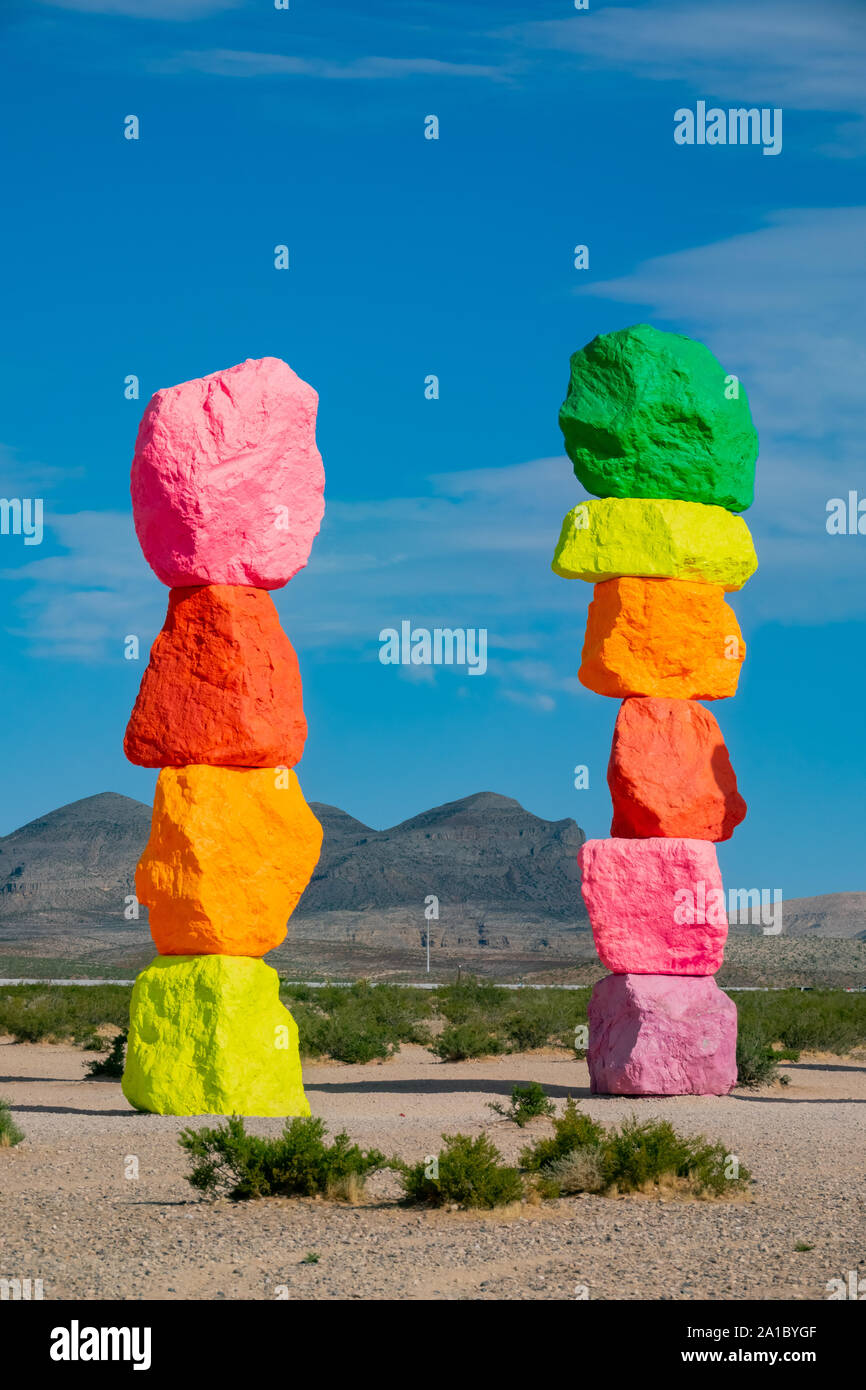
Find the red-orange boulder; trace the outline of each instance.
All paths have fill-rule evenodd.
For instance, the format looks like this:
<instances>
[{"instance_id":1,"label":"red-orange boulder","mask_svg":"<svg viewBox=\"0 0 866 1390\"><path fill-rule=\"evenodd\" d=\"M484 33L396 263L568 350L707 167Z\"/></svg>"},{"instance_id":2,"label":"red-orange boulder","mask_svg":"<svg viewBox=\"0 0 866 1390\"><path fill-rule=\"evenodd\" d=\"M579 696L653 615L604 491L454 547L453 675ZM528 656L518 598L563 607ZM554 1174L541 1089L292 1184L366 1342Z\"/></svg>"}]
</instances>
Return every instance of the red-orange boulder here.
<instances>
[{"instance_id":1,"label":"red-orange boulder","mask_svg":"<svg viewBox=\"0 0 866 1390\"><path fill-rule=\"evenodd\" d=\"M272 600L265 590L232 584L172 588L165 625L154 643L123 744L129 761L147 767L185 766L192 764L247 767L293 767L302 755L307 730L297 656L282 628Z\"/></svg>"},{"instance_id":2,"label":"red-orange boulder","mask_svg":"<svg viewBox=\"0 0 866 1390\"><path fill-rule=\"evenodd\" d=\"M694 701L657 698L631 698L624 701L617 717L607 775L613 802L612 838L687 838L718 841L727 840L746 814L746 803L737 790L737 780L718 723L711 712Z\"/></svg>"}]
</instances>

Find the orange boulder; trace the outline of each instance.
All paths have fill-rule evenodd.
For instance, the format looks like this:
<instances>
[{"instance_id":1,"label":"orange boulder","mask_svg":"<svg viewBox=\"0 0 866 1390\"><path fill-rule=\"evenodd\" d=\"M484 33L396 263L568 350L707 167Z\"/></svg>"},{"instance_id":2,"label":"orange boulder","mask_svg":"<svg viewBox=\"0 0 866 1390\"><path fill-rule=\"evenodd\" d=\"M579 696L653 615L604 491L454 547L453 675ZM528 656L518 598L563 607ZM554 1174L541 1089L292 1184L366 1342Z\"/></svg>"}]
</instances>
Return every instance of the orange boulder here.
<instances>
[{"instance_id":1,"label":"orange boulder","mask_svg":"<svg viewBox=\"0 0 866 1390\"><path fill-rule=\"evenodd\" d=\"M279 945L286 935L287 923L311 877L321 852L322 827L306 803L295 773L285 768L229 768L192 766L163 769L157 781L150 837L136 871L136 895L148 907L151 933L160 955L212 954L260 956Z\"/></svg>"},{"instance_id":2,"label":"orange boulder","mask_svg":"<svg viewBox=\"0 0 866 1390\"><path fill-rule=\"evenodd\" d=\"M123 745L130 762L147 767L185 766L191 764L248 767L294 766L302 755L307 730L297 656L282 628L272 600L266 590L230 584L172 588L165 623L153 645Z\"/></svg>"},{"instance_id":3,"label":"orange boulder","mask_svg":"<svg viewBox=\"0 0 866 1390\"><path fill-rule=\"evenodd\" d=\"M719 726L712 713L694 701L637 697L624 700L617 718L607 776L613 802L613 817L610 834L615 838L676 838L725 841L746 815L746 804L737 789L737 782Z\"/></svg>"},{"instance_id":4,"label":"orange boulder","mask_svg":"<svg viewBox=\"0 0 866 1390\"><path fill-rule=\"evenodd\" d=\"M687 700L724 698L734 695L746 647L734 612L725 601L722 586L681 580L623 577L596 584L589 612L579 680L590 690L610 697L653 696Z\"/></svg>"}]
</instances>

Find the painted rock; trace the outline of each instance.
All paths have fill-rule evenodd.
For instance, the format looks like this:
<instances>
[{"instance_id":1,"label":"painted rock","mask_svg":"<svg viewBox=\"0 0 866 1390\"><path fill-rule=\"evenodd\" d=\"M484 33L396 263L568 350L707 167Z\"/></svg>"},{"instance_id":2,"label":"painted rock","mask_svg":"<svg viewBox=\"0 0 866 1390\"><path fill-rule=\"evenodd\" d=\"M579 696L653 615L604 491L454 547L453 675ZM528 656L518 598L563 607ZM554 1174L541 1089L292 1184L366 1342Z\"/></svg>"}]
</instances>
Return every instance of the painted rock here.
<instances>
[{"instance_id":1,"label":"painted rock","mask_svg":"<svg viewBox=\"0 0 866 1390\"><path fill-rule=\"evenodd\" d=\"M156 392L142 417L133 460L131 484L135 528L145 557L163 583L171 587L211 584L236 584L272 590L283 585L306 563L324 511L324 471L314 438L318 394L281 359L263 358Z\"/></svg>"},{"instance_id":2,"label":"painted rock","mask_svg":"<svg viewBox=\"0 0 866 1390\"><path fill-rule=\"evenodd\" d=\"M288 920L311 877L321 850L322 828L304 799L295 773L286 769L238 769L195 765L163 769L157 781L150 837L136 871L136 895L148 907L151 932L160 955L189 955L201 953L259 957L283 942Z\"/></svg>"},{"instance_id":3,"label":"painted rock","mask_svg":"<svg viewBox=\"0 0 866 1390\"><path fill-rule=\"evenodd\" d=\"M607 776L613 803L612 836L626 838L668 837L719 841L727 840L746 815L746 803L737 790L737 780L717 721L710 711L692 700L637 698L625 699L617 716Z\"/></svg>"},{"instance_id":4,"label":"painted rock","mask_svg":"<svg viewBox=\"0 0 866 1390\"><path fill-rule=\"evenodd\" d=\"M170 1115L309 1116L310 1109L303 1090L297 1024L279 999L279 976L261 961L244 956L208 955L158 957L138 977L133 989L125 1071L121 1082L124 1095L139 1110Z\"/></svg>"},{"instance_id":5,"label":"painted rock","mask_svg":"<svg viewBox=\"0 0 866 1390\"><path fill-rule=\"evenodd\" d=\"M588 1008L589 1042L587 1057L593 1094L632 1095L728 1094L737 1081L736 1047L737 1011L734 1002L718 988L713 978L664 975L619 974L608 976L595 984Z\"/></svg>"},{"instance_id":6,"label":"painted rock","mask_svg":"<svg viewBox=\"0 0 866 1390\"><path fill-rule=\"evenodd\" d=\"M597 337L571 357L570 384L559 417L567 451L579 481L593 494L604 497L674 498L741 511L752 505L758 443L744 388L729 375L705 346L686 337L641 324Z\"/></svg>"},{"instance_id":7,"label":"painted rock","mask_svg":"<svg viewBox=\"0 0 866 1390\"><path fill-rule=\"evenodd\" d=\"M720 507L676 500L631 498L602 498L581 503L566 515L552 565L554 572L565 578L577 578L594 583L624 576L675 578L717 584L727 591L740 589L757 568L757 558L746 522Z\"/></svg>"},{"instance_id":8,"label":"painted rock","mask_svg":"<svg viewBox=\"0 0 866 1390\"><path fill-rule=\"evenodd\" d=\"M578 852L583 897L588 912L599 957L606 968L618 974L633 973L655 975L712 975L721 967L728 928L725 897L714 845L707 840L653 838L636 840L613 838L586 841Z\"/></svg>"},{"instance_id":9,"label":"painted rock","mask_svg":"<svg viewBox=\"0 0 866 1390\"><path fill-rule=\"evenodd\" d=\"M243 586L216 585L171 589L165 626L155 640L124 741L125 754L132 763L149 767L184 766L188 764L251 767L295 766L302 754L307 731L297 657L282 627L268 592Z\"/></svg>"},{"instance_id":10,"label":"painted rock","mask_svg":"<svg viewBox=\"0 0 866 1390\"><path fill-rule=\"evenodd\" d=\"M670 579L620 578L597 584L589 608L579 681L595 693L613 697L650 696L692 700L725 698L735 695L741 665L745 656L745 644L734 612L726 603L721 586Z\"/></svg>"}]
</instances>

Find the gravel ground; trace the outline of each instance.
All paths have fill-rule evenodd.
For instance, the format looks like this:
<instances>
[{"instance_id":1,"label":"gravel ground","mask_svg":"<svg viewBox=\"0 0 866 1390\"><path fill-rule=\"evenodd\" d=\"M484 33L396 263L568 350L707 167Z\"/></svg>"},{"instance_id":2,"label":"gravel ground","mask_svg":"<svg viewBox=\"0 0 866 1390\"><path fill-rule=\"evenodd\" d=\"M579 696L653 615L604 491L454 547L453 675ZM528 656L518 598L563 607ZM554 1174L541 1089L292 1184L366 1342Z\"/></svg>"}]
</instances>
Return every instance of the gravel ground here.
<instances>
[{"instance_id":1,"label":"gravel ground","mask_svg":"<svg viewBox=\"0 0 866 1390\"><path fill-rule=\"evenodd\" d=\"M135 1113L114 1082L82 1079L89 1056L71 1047L0 1042L0 1096L10 1101L27 1142L0 1152L0 1277L42 1279L45 1299L575 1299L826 1299L826 1282L855 1270L866 1278L866 1214L864 1144L866 1061L812 1056L784 1068L791 1084L719 1098L626 1099L590 1098L585 1064L553 1051L446 1065L421 1048L407 1047L389 1063L360 1066L314 1063L304 1069L312 1111L362 1144L414 1159L439 1150L442 1131L489 1132L507 1160L550 1125L541 1119L522 1131L488 1111L486 1102L507 1097L515 1081L539 1080L560 1105L570 1092L592 1116L613 1124L633 1114L669 1117L678 1129L721 1140L753 1171L753 1187L745 1198L709 1202L649 1197L579 1197L487 1215L399 1209L393 1174L375 1177L362 1206L282 1199L238 1204L202 1202L184 1180L188 1165L175 1136L190 1121ZM255 1132L276 1133L279 1120L249 1122Z\"/></svg>"}]
</instances>

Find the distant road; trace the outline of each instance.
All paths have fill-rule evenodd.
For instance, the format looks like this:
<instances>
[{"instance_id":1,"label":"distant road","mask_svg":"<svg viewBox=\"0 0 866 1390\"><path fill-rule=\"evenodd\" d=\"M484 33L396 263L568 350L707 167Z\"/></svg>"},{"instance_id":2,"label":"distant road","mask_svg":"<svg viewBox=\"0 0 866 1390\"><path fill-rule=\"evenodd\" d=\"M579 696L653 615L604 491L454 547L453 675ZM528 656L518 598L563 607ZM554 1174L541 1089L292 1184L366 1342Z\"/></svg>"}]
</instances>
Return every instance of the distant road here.
<instances>
[{"instance_id":1,"label":"distant road","mask_svg":"<svg viewBox=\"0 0 866 1390\"><path fill-rule=\"evenodd\" d=\"M0 987L19 985L45 985L86 986L109 985L134 985L135 979L116 979L10 978L0 980ZM578 990L591 989L590 985L549 985L504 983L495 987L509 990L532 989L539 990L553 988L568 990ZM768 992L793 988L808 989L813 987L781 986L766 987L748 986L723 986L724 992ZM292 980L285 983L301 984L308 988L351 987L354 981L300 981ZM441 983L372 981L373 986L380 983L397 983L398 987L432 990L444 987Z\"/></svg>"}]
</instances>

